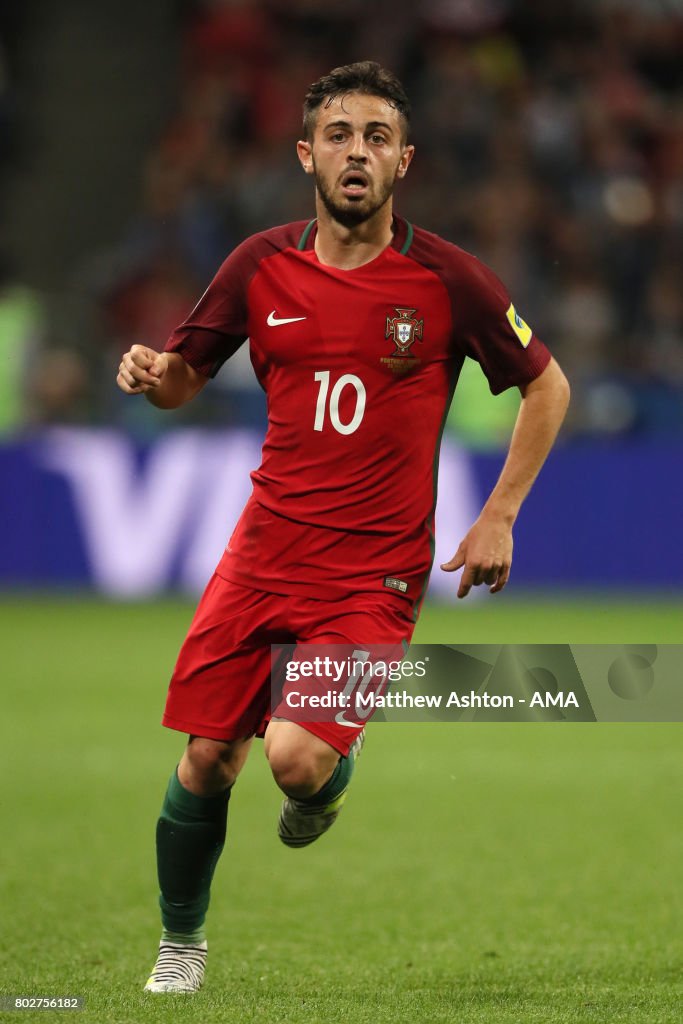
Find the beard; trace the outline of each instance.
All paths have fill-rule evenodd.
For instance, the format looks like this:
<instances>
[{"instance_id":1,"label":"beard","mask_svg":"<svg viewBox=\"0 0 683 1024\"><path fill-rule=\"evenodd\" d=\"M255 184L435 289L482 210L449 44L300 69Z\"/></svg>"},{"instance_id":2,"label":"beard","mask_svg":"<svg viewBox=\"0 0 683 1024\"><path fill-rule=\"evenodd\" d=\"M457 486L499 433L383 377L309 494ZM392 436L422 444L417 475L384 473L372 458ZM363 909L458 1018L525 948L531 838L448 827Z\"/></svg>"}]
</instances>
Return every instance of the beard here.
<instances>
[{"instance_id":1,"label":"beard","mask_svg":"<svg viewBox=\"0 0 683 1024\"><path fill-rule=\"evenodd\" d=\"M389 183L384 183L379 190L379 194L375 197L369 193L362 198L355 200L344 197L339 201L334 198L332 192L314 166L314 174L317 191L327 211L333 219L346 228L353 228L365 222L371 218L383 207L393 194L395 179Z\"/></svg>"}]
</instances>

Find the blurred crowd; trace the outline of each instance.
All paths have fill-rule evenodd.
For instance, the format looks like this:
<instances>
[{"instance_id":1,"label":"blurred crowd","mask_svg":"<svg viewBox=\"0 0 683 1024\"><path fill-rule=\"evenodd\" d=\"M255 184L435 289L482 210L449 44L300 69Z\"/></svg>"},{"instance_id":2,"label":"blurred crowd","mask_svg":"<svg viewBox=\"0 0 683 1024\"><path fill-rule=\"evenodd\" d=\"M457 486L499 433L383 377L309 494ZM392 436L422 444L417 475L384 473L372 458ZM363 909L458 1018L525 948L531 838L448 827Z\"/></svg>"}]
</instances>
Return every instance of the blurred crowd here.
<instances>
[{"instance_id":1,"label":"blurred crowd","mask_svg":"<svg viewBox=\"0 0 683 1024\"><path fill-rule=\"evenodd\" d=\"M301 106L308 84L337 64L374 58L398 72L412 100L416 157L406 181L397 189L396 211L481 257L505 281L521 314L547 342L572 381L574 397L566 437L683 434L683 0L421 0L412 4L355 0L187 0L178 8L183 42L175 111L148 149L141 172L140 211L113 250L100 254L84 285L94 305L102 376L92 394L70 351L60 350L55 379L64 381L64 400L34 395L29 405L33 423L69 419L117 423L139 431L159 430L163 422L147 403L130 402L102 383L105 373L112 376L121 352L137 341L158 348L192 307L226 254L249 233L313 213L312 191L295 158L294 141L300 136ZM217 424L262 422L265 409L245 352L241 352L175 421ZM470 444L490 446L506 440L518 398L490 399L478 367L468 366L452 414L450 428ZM0 352L6 298L0 277ZM4 117L0 66L0 121Z\"/></svg>"}]
</instances>

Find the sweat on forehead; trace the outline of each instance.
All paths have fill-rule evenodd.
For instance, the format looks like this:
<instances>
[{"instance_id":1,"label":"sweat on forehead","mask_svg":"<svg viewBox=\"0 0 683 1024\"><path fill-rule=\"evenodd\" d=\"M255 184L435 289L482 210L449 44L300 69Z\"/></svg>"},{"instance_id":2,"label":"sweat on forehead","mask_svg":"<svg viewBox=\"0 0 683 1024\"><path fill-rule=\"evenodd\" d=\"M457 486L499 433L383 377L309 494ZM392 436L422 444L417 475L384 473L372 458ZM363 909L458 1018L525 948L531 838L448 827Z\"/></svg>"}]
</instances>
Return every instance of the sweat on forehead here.
<instances>
[{"instance_id":1,"label":"sweat on forehead","mask_svg":"<svg viewBox=\"0 0 683 1024\"><path fill-rule=\"evenodd\" d=\"M363 96L376 99L380 102L385 104L395 110L398 108L388 100L370 93L365 93L358 90L350 90L344 93L336 93L329 96L323 105L323 109L327 109L338 99L342 110L346 110L345 103L348 97Z\"/></svg>"},{"instance_id":2,"label":"sweat on forehead","mask_svg":"<svg viewBox=\"0 0 683 1024\"><path fill-rule=\"evenodd\" d=\"M370 101L366 107L369 122L377 124L384 123L390 127L393 121L400 131L404 141L407 134L407 124L404 117L395 105L389 100L383 97L357 90L351 90L346 92L333 94L327 97L312 114L308 125L311 137L320 120L320 115L328 115L323 119L329 124L329 117L336 118L345 117L351 119L359 114L358 109L354 107L353 100L358 99Z\"/></svg>"}]
</instances>

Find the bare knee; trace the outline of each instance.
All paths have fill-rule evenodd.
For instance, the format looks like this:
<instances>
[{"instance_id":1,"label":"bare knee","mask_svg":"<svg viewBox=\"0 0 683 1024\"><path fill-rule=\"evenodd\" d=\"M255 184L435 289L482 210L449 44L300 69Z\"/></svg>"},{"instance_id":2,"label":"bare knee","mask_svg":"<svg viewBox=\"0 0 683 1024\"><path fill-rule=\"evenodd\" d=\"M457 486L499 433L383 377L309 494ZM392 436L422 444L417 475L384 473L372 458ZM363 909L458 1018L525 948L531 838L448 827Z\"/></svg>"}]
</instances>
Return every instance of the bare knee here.
<instances>
[{"instance_id":1,"label":"bare knee","mask_svg":"<svg viewBox=\"0 0 683 1024\"><path fill-rule=\"evenodd\" d=\"M318 792L329 778L338 762L339 754L323 741L291 723L272 723L266 736L266 753L273 776L277 784L287 795L297 798L305 798ZM272 727L276 725L290 726L281 730L274 731Z\"/></svg>"},{"instance_id":2,"label":"bare knee","mask_svg":"<svg viewBox=\"0 0 683 1024\"><path fill-rule=\"evenodd\" d=\"M296 756L293 752L282 749L275 748L271 753L269 760L270 767L274 778L278 786L288 795L300 798L313 795L321 788L325 780L321 775L317 759L310 757Z\"/></svg>"},{"instance_id":3,"label":"bare knee","mask_svg":"<svg viewBox=\"0 0 683 1024\"><path fill-rule=\"evenodd\" d=\"M227 741L220 741L198 736L191 736L178 768L178 777L183 786L198 795L213 795L223 791L233 784L246 759L252 738Z\"/></svg>"}]
</instances>

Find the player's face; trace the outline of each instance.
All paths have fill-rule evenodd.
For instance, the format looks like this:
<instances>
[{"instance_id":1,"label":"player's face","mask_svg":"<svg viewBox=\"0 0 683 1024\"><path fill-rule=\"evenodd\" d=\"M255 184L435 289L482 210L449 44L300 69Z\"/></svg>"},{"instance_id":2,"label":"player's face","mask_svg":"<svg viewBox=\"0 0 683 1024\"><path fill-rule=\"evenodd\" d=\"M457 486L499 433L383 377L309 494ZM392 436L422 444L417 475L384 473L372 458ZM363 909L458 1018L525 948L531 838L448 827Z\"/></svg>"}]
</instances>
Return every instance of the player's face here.
<instances>
[{"instance_id":1,"label":"player's face","mask_svg":"<svg viewBox=\"0 0 683 1024\"><path fill-rule=\"evenodd\" d=\"M397 110L382 98L356 93L348 93L334 99L319 110L312 143L298 142L298 155L306 172L314 175L318 195L331 217L346 227L354 227L366 221L383 208L392 195L395 181L405 175L415 147L405 145L402 140L402 119Z\"/></svg>"}]
</instances>

